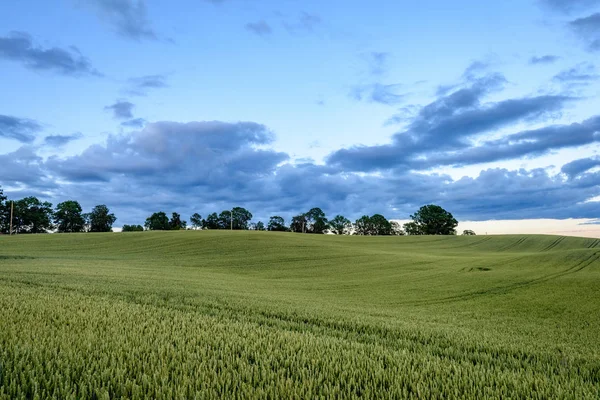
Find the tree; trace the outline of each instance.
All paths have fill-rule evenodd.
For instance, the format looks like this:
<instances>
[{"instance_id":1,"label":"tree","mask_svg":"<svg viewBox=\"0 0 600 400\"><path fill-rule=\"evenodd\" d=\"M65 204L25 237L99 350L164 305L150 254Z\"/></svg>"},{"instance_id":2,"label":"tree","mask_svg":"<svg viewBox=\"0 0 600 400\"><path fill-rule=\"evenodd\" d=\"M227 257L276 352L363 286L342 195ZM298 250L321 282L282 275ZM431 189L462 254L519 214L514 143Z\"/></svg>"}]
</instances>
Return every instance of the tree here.
<instances>
[{"instance_id":1,"label":"tree","mask_svg":"<svg viewBox=\"0 0 600 400\"><path fill-rule=\"evenodd\" d=\"M197 213L194 213L190 218L190 222L193 228L196 229L201 229L204 227L203 220L201 215Z\"/></svg>"},{"instance_id":2,"label":"tree","mask_svg":"<svg viewBox=\"0 0 600 400\"><path fill-rule=\"evenodd\" d=\"M122 232L131 232L144 231L144 227L143 227L140 225L123 225L122 230Z\"/></svg>"},{"instance_id":3,"label":"tree","mask_svg":"<svg viewBox=\"0 0 600 400\"><path fill-rule=\"evenodd\" d=\"M10 205L6 197L3 192L2 188L0 186L0 233L9 233L10 221Z\"/></svg>"},{"instance_id":4,"label":"tree","mask_svg":"<svg viewBox=\"0 0 600 400\"><path fill-rule=\"evenodd\" d=\"M52 204L48 202L42 202L35 197L28 197L14 202L13 225L13 233L45 233L49 230L53 229L52 220L53 213L52 208Z\"/></svg>"},{"instance_id":5,"label":"tree","mask_svg":"<svg viewBox=\"0 0 600 400\"><path fill-rule=\"evenodd\" d=\"M453 217L451 213L436 205L427 205L420 208L415 214L410 216L417 228L419 234L428 235L456 235L456 230L455 229L459 222ZM405 231L409 231L405 224ZM410 229L414 228L411 224Z\"/></svg>"},{"instance_id":6,"label":"tree","mask_svg":"<svg viewBox=\"0 0 600 400\"><path fill-rule=\"evenodd\" d=\"M392 228L391 224L383 215L379 214L375 214L370 217L371 229L371 235L391 235Z\"/></svg>"},{"instance_id":7,"label":"tree","mask_svg":"<svg viewBox=\"0 0 600 400\"><path fill-rule=\"evenodd\" d=\"M417 223L413 222L409 222L405 224L404 225L404 229L407 235L423 235L419 225Z\"/></svg>"},{"instance_id":8,"label":"tree","mask_svg":"<svg viewBox=\"0 0 600 400\"><path fill-rule=\"evenodd\" d=\"M172 230L185 230L187 223L186 221L182 221L179 213L173 212L172 215L171 219L169 222L169 229Z\"/></svg>"},{"instance_id":9,"label":"tree","mask_svg":"<svg viewBox=\"0 0 600 400\"><path fill-rule=\"evenodd\" d=\"M328 223L332 232L338 235L349 234L352 227L351 221L341 215L337 215Z\"/></svg>"},{"instance_id":10,"label":"tree","mask_svg":"<svg viewBox=\"0 0 600 400\"><path fill-rule=\"evenodd\" d=\"M56 225L56 228L59 233L66 233L83 232L85 227L85 220L82 214L82 207L77 201L69 200L58 204L54 213L54 221Z\"/></svg>"},{"instance_id":11,"label":"tree","mask_svg":"<svg viewBox=\"0 0 600 400\"><path fill-rule=\"evenodd\" d=\"M323 234L327 230L329 226L327 218L325 217L325 213L319 208L312 208L309 212L305 214L307 223L305 232L309 233L318 234Z\"/></svg>"},{"instance_id":12,"label":"tree","mask_svg":"<svg viewBox=\"0 0 600 400\"><path fill-rule=\"evenodd\" d=\"M161 212L154 213L149 217L146 220L144 225L146 229L151 230L170 230L169 219L165 213L161 211Z\"/></svg>"},{"instance_id":13,"label":"tree","mask_svg":"<svg viewBox=\"0 0 600 400\"><path fill-rule=\"evenodd\" d=\"M253 216L249 211L244 208L240 207L235 207L232 209L233 229L236 230L248 230L249 223Z\"/></svg>"},{"instance_id":14,"label":"tree","mask_svg":"<svg viewBox=\"0 0 600 400\"><path fill-rule=\"evenodd\" d=\"M355 234L358 235L372 235L374 230L371 221L370 217L367 215L363 215L362 217L356 220L354 226Z\"/></svg>"},{"instance_id":15,"label":"tree","mask_svg":"<svg viewBox=\"0 0 600 400\"><path fill-rule=\"evenodd\" d=\"M204 223L204 227L208 229L220 229L220 221L219 216L215 213L210 213Z\"/></svg>"},{"instance_id":16,"label":"tree","mask_svg":"<svg viewBox=\"0 0 600 400\"><path fill-rule=\"evenodd\" d=\"M262 221L258 221L255 225L255 230L259 231L263 231L265 230L265 226L263 222Z\"/></svg>"},{"instance_id":17,"label":"tree","mask_svg":"<svg viewBox=\"0 0 600 400\"><path fill-rule=\"evenodd\" d=\"M299 233L303 233L306 232L307 218L305 214L299 214L301 215L293 216L290 225L290 231Z\"/></svg>"},{"instance_id":18,"label":"tree","mask_svg":"<svg viewBox=\"0 0 600 400\"><path fill-rule=\"evenodd\" d=\"M469 236L474 236L477 234L472 230L464 230L462 234L462 235Z\"/></svg>"},{"instance_id":19,"label":"tree","mask_svg":"<svg viewBox=\"0 0 600 400\"><path fill-rule=\"evenodd\" d=\"M86 214L90 232L112 232L112 226L117 219L113 213L111 213L106 205L96 205L89 214Z\"/></svg>"},{"instance_id":20,"label":"tree","mask_svg":"<svg viewBox=\"0 0 600 400\"><path fill-rule=\"evenodd\" d=\"M232 214L230 210L224 210L219 214L218 219L218 229L231 229L232 227Z\"/></svg>"},{"instance_id":21,"label":"tree","mask_svg":"<svg viewBox=\"0 0 600 400\"><path fill-rule=\"evenodd\" d=\"M283 217L279 216L271 216L268 225L267 229L270 231L286 231L287 229L285 225L285 221Z\"/></svg>"},{"instance_id":22,"label":"tree","mask_svg":"<svg viewBox=\"0 0 600 400\"><path fill-rule=\"evenodd\" d=\"M396 221L390 221L391 227L391 233L392 235L401 236L405 235L405 232L404 232L400 223Z\"/></svg>"}]
</instances>

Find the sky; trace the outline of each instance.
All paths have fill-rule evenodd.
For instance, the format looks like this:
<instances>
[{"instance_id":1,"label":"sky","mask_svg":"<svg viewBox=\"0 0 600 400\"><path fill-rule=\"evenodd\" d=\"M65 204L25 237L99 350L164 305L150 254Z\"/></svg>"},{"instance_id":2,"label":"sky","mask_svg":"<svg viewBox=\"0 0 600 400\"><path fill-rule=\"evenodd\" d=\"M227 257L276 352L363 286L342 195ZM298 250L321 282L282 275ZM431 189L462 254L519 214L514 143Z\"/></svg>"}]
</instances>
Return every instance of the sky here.
<instances>
[{"instance_id":1,"label":"sky","mask_svg":"<svg viewBox=\"0 0 600 400\"><path fill-rule=\"evenodd\" d=\"M116 225L141 224L153 211L180 212L185 219L195 212L205 215L238 206L248 208L257 220L267 222L270 215L289 217L319 206L331 217L339 213L351 219L379 213L396 220L405 220L423 204L438 204L480 232L505 233L514 232L600 234L600 70L600 0L510 0L499 2L424 0L418 2L334 0L184 0L176 2L157 0L25 0L0 3L0 186L11 199L33 196L55 203L70 199L78 200L86 210L104 203L118 216Z\"/></svg>"}]
</instances>

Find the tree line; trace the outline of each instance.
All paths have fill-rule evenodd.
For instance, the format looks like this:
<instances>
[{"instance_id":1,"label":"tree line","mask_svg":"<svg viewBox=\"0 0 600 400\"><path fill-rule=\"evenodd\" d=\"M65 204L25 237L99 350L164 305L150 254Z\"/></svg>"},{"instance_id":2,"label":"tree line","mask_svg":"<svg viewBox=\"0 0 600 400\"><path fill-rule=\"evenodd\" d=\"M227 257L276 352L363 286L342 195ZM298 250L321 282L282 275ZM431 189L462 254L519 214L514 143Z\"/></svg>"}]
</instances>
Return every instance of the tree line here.
<instances>
[{"instance_id":1,"label":"tree line","mask_svg":"<svg viewBox=\"0 0 600 400\"><path fill-rule=\"evenodd\" d=\"M306 212L292 217L288 225L283 217L276 215L270 217L266 225L263 221L251 222L253 216L251 212L241 207L236 207L230 210L225 210L219 213L213 212L204 218L198 213L194 213L190 218L190 229L250 230L291 232L315 234L331 233L341 235L367 235L371 236L392 235L455 235L458 222L451 213L436 205L427 205L422 207L414 214L410 216L412 221L401 226L398 222L389 220L379 213L371 216L365 215L353 222L341 215L337 215L329 220L321 208L313 208ZM182 220L178 213L172 213L171 219L162 211L153 214L146 219L144 226L138 225L124 226L122 231L161 230L178 230L187 228L187 222ZM466 231L462 234L473 235L473 231Z\"/></svg>"},{"instance_id":2,"label":"tree line","mask_svg":"<svg viewBox=\"0 0 600 400\"><path fill-rule=\"evenodd\" d=\"M458 223L451 213L436 205L426 205L410 216L412 221L401 226L398 222L389 220L380 214L364 215L354 222L339 214L329 220L323 210L317 207L292 217L288 224L283 217L277 215L271 216L266 224L261 221L252 222L253 214L243 207L237 207L217 213L213 212L204 218L197 212L190 217L190 225L176 212L172 212L170 219L164 211L156 212L148 217L143 225L123 225L122 232L153 230L218 229L292 232L314 234L332 233L339 235L367 235L371 236L392 235L455 235ZM0 187L0 232L9 234L12 204L13 233L45 233L49 231L66 232L111 232L113 225L117 219L106 205L97 205L88 213L84 213L80 204L74 200L69 200L59 203L54 209L51 203L41 201L33 195L10 203ZM474 231L466 231L462 234L473 235Z\"/></svg>"},{"instance_id":3,"label":"tree line","mask_svg":"<svg viewBox=\"0 0 600 400\"><path fill-rule=\"evenodd\" d=\"M71 200L61 202L54 208L50 202L43 202L32 196L9 202L0 186L0 232L5 234L10 233L11 221L11 208L12 210L12 233L22 234L35 233L46 233L50 231L56 231L61 233L80 232L110 232L117 218L110 211L106 205L97 205L88 213L84 213L82 207L77 201Z\"/></svg>"}]
</instances>

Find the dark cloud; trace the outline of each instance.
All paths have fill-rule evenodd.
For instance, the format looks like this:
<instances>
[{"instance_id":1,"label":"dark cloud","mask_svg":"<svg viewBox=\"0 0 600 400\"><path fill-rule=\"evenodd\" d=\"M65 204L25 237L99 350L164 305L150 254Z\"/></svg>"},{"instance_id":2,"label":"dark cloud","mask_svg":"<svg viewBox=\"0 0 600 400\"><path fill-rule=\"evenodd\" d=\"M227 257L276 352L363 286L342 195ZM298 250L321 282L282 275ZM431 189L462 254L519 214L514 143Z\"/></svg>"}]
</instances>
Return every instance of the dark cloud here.
<instances>
[{"instance_id":1,"label":"dark cloud","mask_svg":"<svg viewBox=\"0 0 600 400\"><path fill-rule=\"evenodd\" d=\"M505 218L588 218L600 215L600 203L588 201L599 195L600 173L594 172L589 161L576 167L569 165L564 167L565 174L551 175L545 170L523 170L491 169L483 171L476 177L455 180L446 175L419 173L407 168L391 168L375 174L352 173L333 165L317 165L310 161L290 164L288 155L267 149L275 138L265 126L251 122L228 123L216 121L181 123L165 121L147 124L142 130L119 136L110 136L105 144L91 146L78 155L70 157L50 157L45 163L31 147L23 147L16 152L1 156L0 181L7 184L23 184L30 190L37 190L54 203L70 198L79 199L86 210L100 203L107 204L118 215L120 223L140 223L154 211L179 211L186 217L197 211L204 215L239 205L250 209L257 219L266 220L271 214L283 215L288 221L291 216L317 206L322 208L330 215L340 213L354 220L364 214L381 213L390 218L403 219L423 204L436 203L450 210L460 219L479 220ZM576 131L598 132L598 127L591 121L566 130L524 132L506 139L505 144L524 143L548 137L558 141L584 135Z\"/></svg>"},{"instance_id":2,"label":"dark cloud","mask_svg":"<svg viewBox=\"0 0 600 400\"><path fill-rule=\"evenodd\" d=\"M586 44L589 51L600 51L600 13L596 13L586 17L578 18L568 23L570 27Z\"/></svg>"},{"instance_id":3,"label":"dark cloud","mask_svg":"<svg viewBox=\"0 0 600 400\"><path fill-rule=\"evenodd\" d=\"M33 120L4 115L0 115L0 138L14 139L23 143L30 143L34 141L37 133L42 130L42 126L37 122Z\"/></svg>"},{"instance_id":4,"label":"dark cloud","mask_svg":"<svg viewBox=\"0 0 600 400\"><path fill-rule=\"evenodd\" d=\"M595 66L591 64L587 63L583 63L576 66L566 70L561 71L561 72L554 76L553 80L562 83L569 84L573 84L584 85L599 79L600 77L597 73Z\"/></svg>"},{"instance_id":5,"label":"dark cloud","mask_svg":"<svg viewBox=\"0 0 600 400\"><path fill-rule=\"evenodd\" d=\"M0 181L4 186L9 185L15 186L22 185L26 185L31 189L44 189L55 188L58 186L52 180L48 178L43 163L43 158L37 155L35 147L27 145L19 148L16 151L4 154L0 154Z\"/></svg>"},{"instance_id":6,"label":"dark cloud","mask_svg":"<svg viewBox=\"0 0 600 400\"><path fill-rule=\"evenodd\" d=\"M540 0L541 3L551 9L558 12L567 13L567 14L572 12L589 8L600 4L600 0Z\"/></svg>"},{"instance_id":7,"label":"dark cloud","mask_svg":"<svg viewBox=\"0 0 600 400\"><path fill-rule=\"evenodd\" d=\"M542 64L552 64L559 60L560 58L559 56L551 55L546 55L542 56L535 56L531 58L530 57L529 63L533 65Z\"/></svg>"},{"instance_id":8,"label":"dark cloud","mask_svg":"<svg viewBox=\"0 0 600 400\"><path fill-rule=\"evenodd\" d=\"M104 107L105 110L112 111L114 119L132 119L133 115L132 111L135 106L133 103L124 100L120 100L115 103L109 106Z\"/></svg>"},{"instance_id":9,"label":"dark cloud","mask_svg":"<svg viewBox=\"0 0 600 400\"><path fill-rule=\"evenodd\" d=\"M71 135L51 135L45 137L44 142L47 146L56 147L61 147L75 140L78 140L84 136L80 133L75 133Z\"/></svg>"},{"instance_id":10,"label":"dark cloud","mask_svg":"<svg viewBox=\"0 0 600 400\"><path fill-rule=\"evenodd\" d=\"M129 94L134 95L143 96L147 95L149 89L155 89L164 88L168 87L166 80L167 79L165 75L155 74L157 75L148 75L139 77L129 78L127 87L125 91Z\"/></svg>"},{"instance_id":11,"label":"dark cloud","mask_svg":"<svg viewBox=\"0 0 600 400\"><path fill-rule=\"evenodd\" d=\"M242 185L247 176L256 173L262 173L266 163L274 168L277 164L288 157L284 154L271 151L254 149L253 147L272 143L272 135L264 126L249 122L232 124L216 122L193 122L185 124L173 122L157 122L146 125L141 131L123 136L111 136L104 147L98 145L88 148L82 155L64 160L53 159L48 161L51 169L68 179L85 181L90 180L109 180L124 173L142 181L149 176L151 183L157 176L164 175L163 185L199 185L218 184L229 179L238 179Z\"/></svg>"},{"instance_id":12,"label":"dark cloud","mask_svg":"<svg viewBox=\"0 0 600 400\"><path fill-rule=\"evenodd\" d=\"M39 71L50 71L70 76L101 75L91 65L88 59L86 58L74 47L67 49L63 49L55 47L46 49L34 46L31 36L23 32L13 32L5 37L0 37L0 59L3 59L22 63L25 67Z\"/></svg>"},{"instance_id":13,"label":"dark cloud","mask_svg":"<svg viewBox=\"0 0 600 400\"><path fill-rule=\"evenodd\" d=\"M114 28L117 34L125 38L139 41L144 39L157 40L157 34L152 28L147 18L147 12L145 0L87 0L88 3L95 8L101 18L111 24Z\"/></svg>"},{"instance_id":14,"label":"dark cloud","mask_svg":"<svg viewBox=\"0 0 600 400\"><path fill-rule=\"evenodd\" d=\"M121 123L121 126L135 128L140 128L144 126L147 122L145 119L141 118L135 118Z\"/></svg>"},{"instance_id":15,"label":"dark cloud","mask_svg":"<svg viewBox=\"0 0 600 400\"><path fill-rule=\"evenodd\" d=\"M375 83L373 84L361 85L353 87L350 93L351 98L359 101L363 101L379 103L387 105L393 105L398 104L404 101L406 97L406 94L400 94L396 91L403 86L399 84L387 84Z\"/></svg>"},{"instance_id":16,"label":"dark cloud","mask_svg":"<svg viewBox=\"0 0 600 400\"><path fill-rule=\"evenodd\" d=\"M253 33L259 36L267 36L271 34L272 33L272 29L270 25L266 22L263 20L260 21L252 23L248 23L245 25L245 29L252 33Z\"/></svg>"},{"instance_id":17,"label":"dark cloud","mask_svg":"<svg viewBox=\"0 0 600 400\"><path fill-rule=\"evenodd\" d=\"M537 146L530 144L514 143L515 140L525 141L525 133L511 137L511 141L496 143L486 142L482 145L475 146L471 140L482 134L515 124L520 121L531 121L560 110L565 103L574 99L564 96L540 96L517 99L511 99L490 103L482 103L482 98L503 85L505 79L497 74L475 80L471 85L441 97L420 109L405 130L394 135L392 143L388 145L372 146L359 146L336 151L328 157L328 163L352 171L370 171L401 166L420 169L424 169L442 165L467 164L485 162L481 155L489 153L490 145L498 145L495 157L510 158L510 151L514 151L513 158L526 154L526 150L534 152L550 148L541 144L541 138ZM526 140L534 141L534 137Z\"/></svg>"},{"instance_id":18,"label":"dark cloud","mask_svg":"<svg viewBox=\"0 0 600 400\"><path fill-rule=\"evenodd\" d=\"M476 79L486 72L490 65L488 62L480 61L474 61L468 66L463 74L463 78L468 80L472 80Z\"/></svg>"},{"instance_id":19,"label":"dark cloud","mask_svg":"<svg viewBox=\"0 0 600 400\"><path fill-rule=\"evenodd\" d=\"M310 33L315 31L317 27L322 24L322 20L318 15L305 12L302 12L296 20L292 22L285 21L284 26L287 31L292 34Z\"/></svg>"},{"instance_id":20,"label":"dark cloud","mask_svg":"<svg viewBox=\"0 0 600 400\"><path fill-rule=\"evenodd\" d=\"M575 160L565 165L561 168L561 172L562 172L572 178L576 177L585 172L595 167L600 166L600 157L596 156L582 159Z\"/></svg>"},{"instance_id":21,"label":"dark cloud","mask_svg":"<svg viewBox=\"0 0 600 400\"><path fill-rule=\"evenodd\" d=\"M582 122L569 125L562 125L548 126L543 128L515 133L496 140L492 140L451 153L435 153L428 155L425 159L414 162L415 166L419 168L425 168L443 165L461 166L489 162L514 159L526 156L539 156L549 151L586 145L600 141L600 116L588 119Z\"/></svg>"}]
</instances>

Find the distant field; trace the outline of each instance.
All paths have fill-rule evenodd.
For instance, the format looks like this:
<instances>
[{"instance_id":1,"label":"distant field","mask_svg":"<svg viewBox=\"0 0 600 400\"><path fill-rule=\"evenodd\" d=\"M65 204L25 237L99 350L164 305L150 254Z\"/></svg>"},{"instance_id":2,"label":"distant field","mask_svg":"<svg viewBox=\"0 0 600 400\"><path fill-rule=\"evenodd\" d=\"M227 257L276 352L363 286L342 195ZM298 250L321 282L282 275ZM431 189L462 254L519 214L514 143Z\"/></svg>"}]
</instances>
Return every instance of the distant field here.
<instances>
[{"instance_id":1,"label":"distant field","mask_svg":"<svg viewBox=\"0 0 600 400\"><path fill-rule=\"evenodd\" d=\"M0 398L159 398L431 398L600 398L600 240L543 236L408 237L347 237L258 232L182 232L0 236Z\"/></svg>"}]
</instances>

